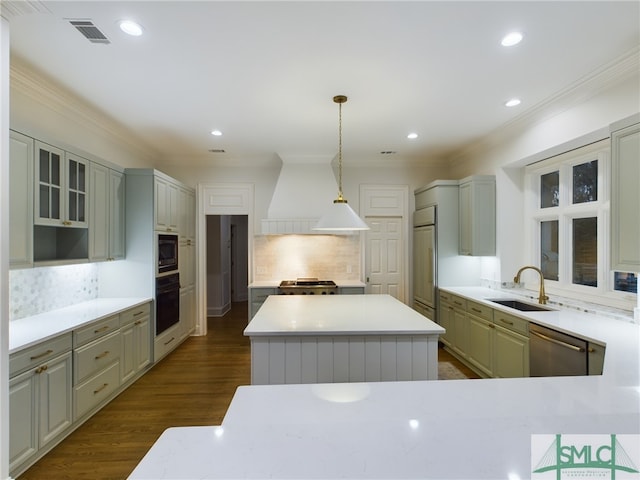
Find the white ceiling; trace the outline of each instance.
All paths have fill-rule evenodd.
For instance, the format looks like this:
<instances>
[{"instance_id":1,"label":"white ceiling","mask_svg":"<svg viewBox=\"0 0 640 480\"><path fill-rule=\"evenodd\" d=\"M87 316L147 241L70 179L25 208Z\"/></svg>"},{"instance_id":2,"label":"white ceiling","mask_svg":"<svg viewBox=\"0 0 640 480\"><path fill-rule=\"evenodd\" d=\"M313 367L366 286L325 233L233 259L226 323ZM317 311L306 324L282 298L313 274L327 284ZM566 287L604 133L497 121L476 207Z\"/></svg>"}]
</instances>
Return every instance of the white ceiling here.
<instances>
[{"instance_id":1,"label":"white ceiling","mask_svg":"<svg viewBox=\"0 0 640 480\"><path fill-rule=\"evenodd\" d=\"M422 161L444 158L498 128L640 45L640 2L548 1L446 1L301 2L187 1L50 1L30 3L45 11L11 17L11 52L114 118L167 159L191 162L239 161L261 163L274 160L276 154L332 155L337 152L338 108L331 98L338 93L350 97L343 107L344 161ZM71 18L90 19L112 41L109 45L91 44L67 22ZM127 17L140 22L146 31L142 37L129 37L120 31L116 22ZM526 35L520 45L506 49L499 44L503 35L516 28ZM509 109L502 104L514 95L522 99L522 105ZM405 137L410 131L420 134L414 141ZM391 157L380 155L381 150L398 152ZM214 138L209 132L215 128L224 134ZM225 149L225 154L208 153L209 149Z\"/></svg>"}]
</instances>

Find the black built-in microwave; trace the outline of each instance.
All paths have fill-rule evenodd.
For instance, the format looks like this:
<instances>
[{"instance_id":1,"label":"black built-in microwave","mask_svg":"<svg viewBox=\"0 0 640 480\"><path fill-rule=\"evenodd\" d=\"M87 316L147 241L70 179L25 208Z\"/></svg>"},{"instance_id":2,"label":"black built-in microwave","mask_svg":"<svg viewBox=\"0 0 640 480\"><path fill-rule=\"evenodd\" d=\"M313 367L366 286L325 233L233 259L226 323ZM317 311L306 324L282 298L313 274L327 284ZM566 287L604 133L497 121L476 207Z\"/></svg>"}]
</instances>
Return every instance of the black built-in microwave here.
<instances>
[{"instance_id":1,"label":"black built-in microwave","mask_svg":"<svg viewBox=\"0 0 640 480\"><path fill-rule=\"evenodd\" d=\"M157 272L159 274L164 274L170 272L178 272L178 234L158 234L157 257L158 255Z\"/></svg>"}]
</instances>

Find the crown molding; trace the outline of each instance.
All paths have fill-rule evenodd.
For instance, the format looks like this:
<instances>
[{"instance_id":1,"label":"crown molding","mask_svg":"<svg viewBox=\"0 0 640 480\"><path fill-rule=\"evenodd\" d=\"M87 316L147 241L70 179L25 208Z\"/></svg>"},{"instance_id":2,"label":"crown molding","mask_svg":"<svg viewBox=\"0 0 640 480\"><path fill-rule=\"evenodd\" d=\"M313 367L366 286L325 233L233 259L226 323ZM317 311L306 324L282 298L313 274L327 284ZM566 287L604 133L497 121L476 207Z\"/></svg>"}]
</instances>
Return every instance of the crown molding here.
<instances>
[{"instance_id":1,"label":"crown molding","mask_svg":"<svg viewBox=\"0 0 640 480\"><path fill-rule=\"evenodd\" d=\"M490 147L501 142L506 137L510 137L526 128L564 112L633 77L637 77L640 71L640 46L638 46L564 88L520 114L483 137L465 146L448 158L454 164Z\"/></svg>"},{"instance_id":2,"label":"crown molding","mask_svg":"<svg viewBox=\"0 0 640 480\"><path fill-rule=\"evenodd\" d=\"M135 136L131 135L130 130L117 121L107 116L97 108L79 98L73 93L56 83L23 61L13 56L10 68L10 80L11 90L24 95L61 115L73 123L79 123L99 136L126 147L142 160L150 162L159 157L158 153Z\"/></svg>"}]
</instances>

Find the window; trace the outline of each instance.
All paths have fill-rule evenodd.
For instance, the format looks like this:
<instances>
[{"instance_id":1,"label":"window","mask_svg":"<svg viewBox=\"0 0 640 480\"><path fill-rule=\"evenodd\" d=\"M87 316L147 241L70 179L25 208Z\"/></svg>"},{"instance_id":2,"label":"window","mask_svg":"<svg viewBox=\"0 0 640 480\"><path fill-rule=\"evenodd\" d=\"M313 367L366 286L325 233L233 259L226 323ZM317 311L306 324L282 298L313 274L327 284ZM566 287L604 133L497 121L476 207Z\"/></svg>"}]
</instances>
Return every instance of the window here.
<instances>
[{"instance_id":1,"label":"window","mask_svg":"<svg viewBox=\"0 0 640 480\"><path fill-rule=\"evenodd\" d=\"M609 140L604 140L528 166L525 170L525 180L528 185L526 199L527 236L532 260L542 270L548 291L558 295L626 308L634 301L629 294L637 293L637 278L635 273L610 271L608 246L609 238Z\"/></svg>"}]
</instances>

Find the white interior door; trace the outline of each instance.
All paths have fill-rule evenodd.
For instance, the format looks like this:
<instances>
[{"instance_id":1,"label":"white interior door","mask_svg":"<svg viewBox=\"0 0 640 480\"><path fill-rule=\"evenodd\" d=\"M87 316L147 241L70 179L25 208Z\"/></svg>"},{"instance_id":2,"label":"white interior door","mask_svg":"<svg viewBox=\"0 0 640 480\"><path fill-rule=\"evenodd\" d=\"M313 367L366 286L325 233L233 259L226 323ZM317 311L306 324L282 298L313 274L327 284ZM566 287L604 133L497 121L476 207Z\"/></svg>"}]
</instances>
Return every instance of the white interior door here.
<instances>
[{"instance_id":1,"label":"white interior door","mask_svg":"<svg viewBox=\"0 0 640 480\"><path fill-rule=\"evenodd\" d=\"M366 283L366 293L375 294L388 294L404 302L404 283L403 260L404 256L403 247L404 243L401 217L366 217L366 221L370 228L366 234L366 259L365 263Z\"/></svg>"}]
</instances>

